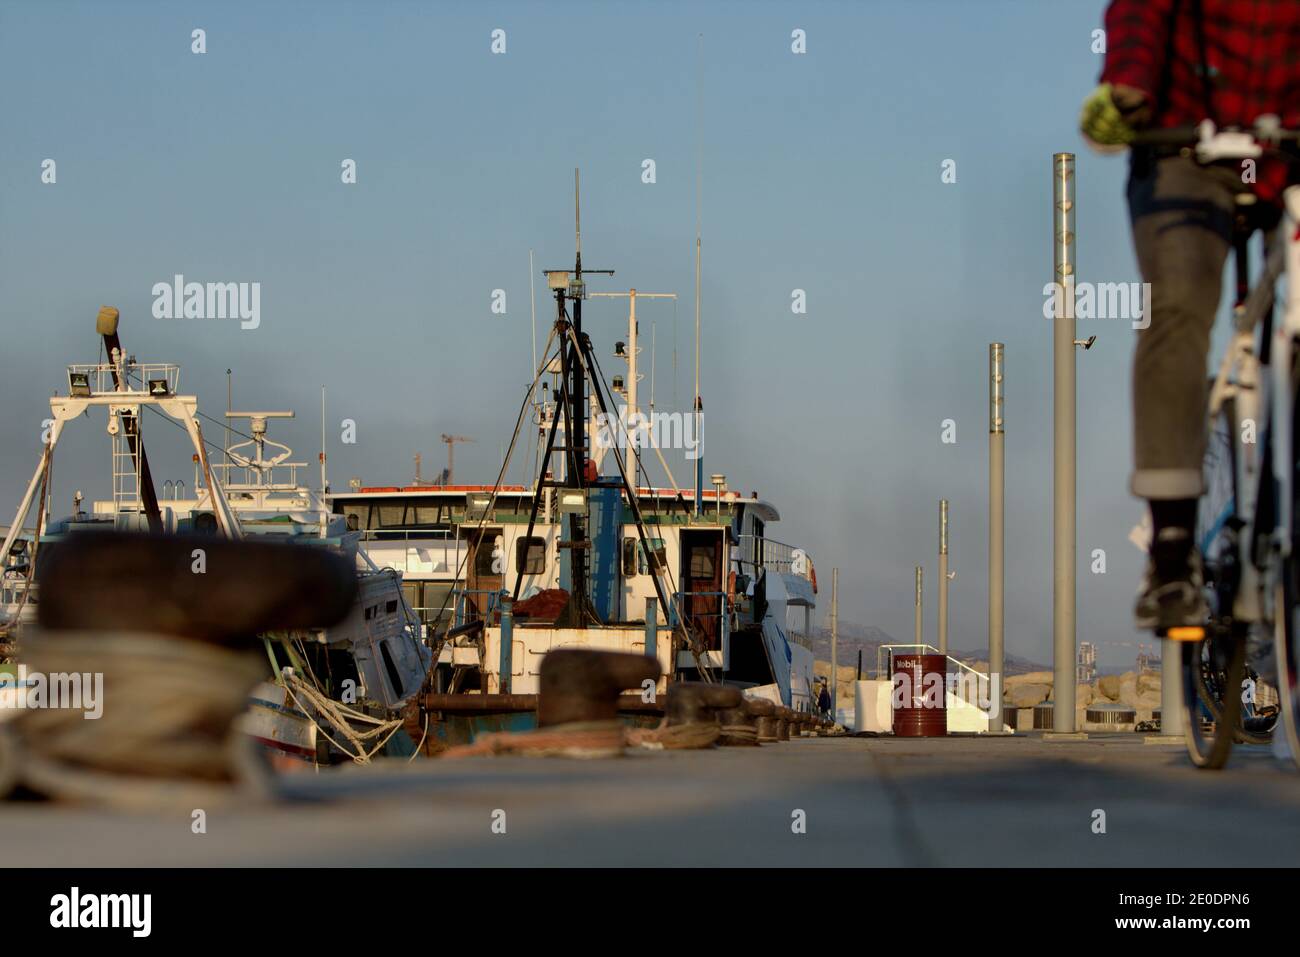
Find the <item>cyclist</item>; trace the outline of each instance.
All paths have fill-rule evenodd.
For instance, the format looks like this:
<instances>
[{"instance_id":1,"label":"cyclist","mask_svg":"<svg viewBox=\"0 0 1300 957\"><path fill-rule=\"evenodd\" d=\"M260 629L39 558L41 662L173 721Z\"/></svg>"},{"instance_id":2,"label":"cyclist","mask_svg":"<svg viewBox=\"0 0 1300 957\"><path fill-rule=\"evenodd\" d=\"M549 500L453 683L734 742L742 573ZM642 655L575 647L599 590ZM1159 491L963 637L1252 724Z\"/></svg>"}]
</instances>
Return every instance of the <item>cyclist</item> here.
<instances>
[{"instance_id":1,"label":"cyclist","mask_svg":"<svg viewBox=\"0 0 1300 957\"><path fill-rule=\"evenodd\" d=\"M1267 229L1277 223L1288 170L1278 159L1203 165L1172 150L1133 147L1127 195L1137 260L1153 301L1146 304L1148 324L1139 334L1133 367L1134 459L1130 491L1149 502L1153 531L1149 557L1135 611L1138 626L1162 633L1174 627L1204 625L1208 613L1203 595L1201 562L1193 539L1206 443L1207 357L1235 215L1249 208L1253 226ZM1105 15L1107 53L1098 88L1084 102L1079 125L1086 140L1103 151L1121 151L1140 129L1193 126L1208 117L1218 128L1251 126L1262 114L1277 114L1288 129L1300 123L1300 0L1112 0Z\"/></svg>"}]
</instances>

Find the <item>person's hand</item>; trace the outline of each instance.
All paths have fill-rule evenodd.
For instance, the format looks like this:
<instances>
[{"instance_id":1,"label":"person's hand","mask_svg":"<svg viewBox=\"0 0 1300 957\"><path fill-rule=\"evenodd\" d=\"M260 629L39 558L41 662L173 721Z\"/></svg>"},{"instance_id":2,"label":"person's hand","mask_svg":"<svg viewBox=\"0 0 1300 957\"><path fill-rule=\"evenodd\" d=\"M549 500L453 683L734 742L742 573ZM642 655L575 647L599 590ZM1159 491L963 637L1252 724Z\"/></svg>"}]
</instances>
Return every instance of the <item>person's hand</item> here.
<instances>
[{"instance_id":1,"label":"person's hand","mask_svg":"<svg viewBox=\"0 0 1300 957\"><path fill-rule=\"evenodd\" d=\"M1103 83L1084 101L1080 117L1080 130L1086 141L1100 152L1120 152L1133 140L1134 132L1150 122L1150 108L1147 96L1140 90L1128 86Z\"/></svg>"}]
</instances>

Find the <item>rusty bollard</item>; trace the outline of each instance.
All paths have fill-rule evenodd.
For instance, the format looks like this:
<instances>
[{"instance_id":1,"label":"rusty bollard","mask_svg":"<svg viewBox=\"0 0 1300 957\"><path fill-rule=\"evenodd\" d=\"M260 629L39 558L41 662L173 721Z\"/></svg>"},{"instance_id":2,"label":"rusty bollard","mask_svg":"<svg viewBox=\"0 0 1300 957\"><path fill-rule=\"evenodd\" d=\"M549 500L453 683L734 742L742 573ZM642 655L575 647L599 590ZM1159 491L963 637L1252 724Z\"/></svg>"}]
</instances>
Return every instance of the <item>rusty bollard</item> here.
<instances>
[{"instance_id":1,"label":"rusty bollard","mask_svg":"<svg viewBox=\"0 0 1300 957\"><path fill-rule=\"evenodd\" d=\"M772 743L780 740L777 723L777 707L771 700L751 698L746 701L747 706L756 719L757 740L761 743Z\"/></svg>"},{"instance_id":2,"label":"rusty bollard","mask_svg":"<svg viewBox=\"0 0 1300 957\"><path fill-rule=\"evenodd\" d=\"M665 719L654 729L634 728L627 731L628 743L649 750L675 750L708 748L717 743L723 732L719 717L720 713L740 706L743 696L739 689L703 682L676 682L669 685L665 708Z\"/></svg>"},{"instance_id":3,"label":"rusty bollard","mask_svg":"<svg viewBox=\"0 0 1300 957\"><path fill-rule=\"evenodd\" d=\"M786 741L790 740L791 736L791 728L794 718L794 713L791 709L780 706L778 710L777 723L779 740Z\"/></svg>"},{"instance_id":4,"label":"rusty bollard","mask_svg":"<svg viewBox=\"0 0 1300 957\"><path fill-rule=\"evenodd\" d=\"M626 689L640 689L644 680L657 681L661 670L657 660L646 655L561 648L547 654L541 663L537 719L539 728L589 722L618 722L618 697Z\"/></svg>"},{"instance_id":5,"label":"rusty bollard","mask_svg":"<svg viewBox=\"0 0 1300 957\"><path fill-rule=\"evenodd\" d=\"M540 666L536 731L480 734L472 743L451 748L441 754L440 760L492 755L554 756L584 758L612 757L622 754L625 743L637 743L635 732L625 729L617 714L620 694L627 689L641 690L644 681L658 681L661 669L657 660L646 655L563 648L548 652Z\"/></svg>"},{"instance_id":6,"label":"rusty bollard","mask_svg":"<svg viewBox=\"0 0 1300 957\"><path fill-rule=\"evenodd\" d=\"M740 707L744 695L738 688L702 682L678 682L669 686L666 710L666 720L669 725L718 724L718 712Z\"/></svg>"},{"instance_id":7,"label":"rusty bollard","mask_svg":"<svg viewBox=\"0 0 1300 957\"><path fill-rule=\"evenodd\" d=\"M664 726L658 731L662 746L666 748L697 748L713 746L723 734L719 714L740 706L743 700L742 692L736 688L701 682L678 682L669 686Z\"/></svg>"},{"instance_id":8,"label":"rusty bollard","mask_svg":"<svg viewBox=\"0 0 1300 957\"><path fill-rule=\"evenodd\" d=\"M7 740L0 748L0 780L20 795L141 807L188 806L243 796L271 796L271 773L258 747L235 726L248 704L248 692L271 672L258 633L329 626L349 613L357 590L352 561L321 549L282 544L235 541L203 536L166 536L99 532L76 534L42 548L39 555L39 628L23 643L28 674L85 676L103 691L93 720L86 705L23 710L3 728Z\"/></svg>"},{"instance_id":9,"label":"rusty bollard","mask_svg":"<svg viewBox=\"0 0 1300 957\"><path fill-rule=\"evenodd\" d=\"M736 707L725 709L719 712L719 717L722 733L718 741L719 746L737 747L758 746L758 714L751 709L752 700L744 698Z\"/></svg>"},{"instance_id":10,"label":"rusty bollard","mask_svg":"<svg viewBox=\"0 0 1300 957\"><path fill-rule=\"evenodd\" d=\"M624 690L641 688L644 681L657 681L661 672L658 660L645 655L577 649L557 649L544 656L540 670L537 718L538 730L526 745L539 745L541 753L585 758L614 756L622 753L626 731L618 717L618 699Z\"/></svg>"}]
</instances>

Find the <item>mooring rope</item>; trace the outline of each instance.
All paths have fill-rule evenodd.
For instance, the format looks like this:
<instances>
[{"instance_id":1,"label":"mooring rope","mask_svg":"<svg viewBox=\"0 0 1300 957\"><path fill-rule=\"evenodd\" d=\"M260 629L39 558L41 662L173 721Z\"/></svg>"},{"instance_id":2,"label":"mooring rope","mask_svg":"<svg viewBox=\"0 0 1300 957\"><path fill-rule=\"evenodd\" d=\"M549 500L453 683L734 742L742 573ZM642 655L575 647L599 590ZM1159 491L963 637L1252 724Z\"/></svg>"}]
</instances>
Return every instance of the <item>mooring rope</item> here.
<instances>
[{"instance_id":1,"label":"mooring rope","mask_svg":"<svg viewBox=\"0 0 1300 957\"><path fill-rule=\"evenodd\" d=\"M725 737L730 737L757 743L758 739L757 729L749 725L722 724L721 729L721 734Z\"/></svg>"},{"instance_id":2,"label":"mooring rope","mask_svg":"<svg viewBox=\"0 0 1300 957\"><path fill-rule=\"evenodd\" d=\"M358 764L368 764L374 756L382 750L389 740L404 723L402 719L389 720L379 719L334 700L300 678L289 668L281 673L285 690L296 706L316 724L317 728L332 744ZM352 745L351 751L330 735L316 715L320 716ZM359 731L354 727L353 722L374 725L369 730ZM298 695L306 699L311 705L311 710L303 704ZM377 739L381 739L372 748L368 745Z\"/></svg>"},{"instance_id":3,"label":"mooring rope","mask_svg":"<svg viewBox=\"0 0 1300 957\"><path fill-rule=\"evenodd\" d=\"M722 730L718 722L692 722L684 724L672 725L662 724L655 728L629 728L626 733L627 743L631 746L651 750L674 750L707 748L714 744L722 734Z\"/></svg>"},{"instance_id":4,"label":"mooring rope","mask_svg":"<svg viewBox=\"0 0 1300 957\"><path fill-rule=\"evenodd\" d=\"M234 795L232 785L264 794L269 790L269 773L255 755L253 742L235 728L236 719L247 707L248 692L263 678L265 666L256 654L231 650L175 636L141 632L66 632L34 632L24 646L23 663L52 690L51 675L61 682L60 696L71 687L62 676L81 676L81 707L68 707L75 702L46 700L43 707L20 707L2 727L5 742L0 748L0 793L21 785L48 797L140 806L176 802L193 807ZM18 688L26 703L34 693Z\"/></svg>"},{"instance_id":5,"label":"mooring rope","mask_svg":"<svg viewBox=\"0 0 1300 957\"><path fill-rule=\"evenodd\" d=\"M625 743L624 725L617 721L597 721L593 722L572 722L526 732L503 732L478 735L473 743L449 748L440 755L440 759L511 754L533 756L558 756L588 758L613 756L621 753Z\"/></svg>"}]
</instances>

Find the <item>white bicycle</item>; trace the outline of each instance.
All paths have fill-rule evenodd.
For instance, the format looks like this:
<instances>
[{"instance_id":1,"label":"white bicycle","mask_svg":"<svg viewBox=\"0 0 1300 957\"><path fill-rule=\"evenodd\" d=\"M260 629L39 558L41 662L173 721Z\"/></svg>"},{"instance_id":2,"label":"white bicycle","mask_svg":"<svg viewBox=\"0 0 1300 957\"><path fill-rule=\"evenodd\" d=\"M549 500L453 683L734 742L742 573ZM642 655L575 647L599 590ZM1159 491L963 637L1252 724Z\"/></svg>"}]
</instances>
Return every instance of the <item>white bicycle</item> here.
<instances>
[{"instance_id":1,"label":"white bicycle","mask_svg":"<svg viewBox=\"0 0 1300 957\"><path fill-rule=\"evenodd\" d=\"M1300 295L1287 290L1279 316L1275 308L1276 288L1283 275L1300 276L1300 185L1284 191L1284 212L1257 282L1249 284L1247 204L1243 203L1233 241L1237 277L1232 336L1211 385L1207 411L1209 435L1204 467L1206 490L1199 503L1197 540L1204 562L1210 617L1203 627L1172 628L1160 636L1181 648L1184 728L1189 755L1197 767L1223 768L1234 742L1267 742L1280 723L1294 759L1300 766L1300 736L1297 731L1297 675L1300 658L1300 564L1295 553L1297 518L1298 383L1300 379ZM1275 117L1261 117L1252 130L1218 129L1209 120L1195 127L1137 133L1132 145L1172 150L1204 164L1282 157L1294 164L1300 156L1300 132L1281 128ZM1256 676L1247 664L1247 648L1252 636L1267 640L1270 628L1277 661L1278 707L1258 708L1253 694Z\"/></svg>"}]
</instances>

